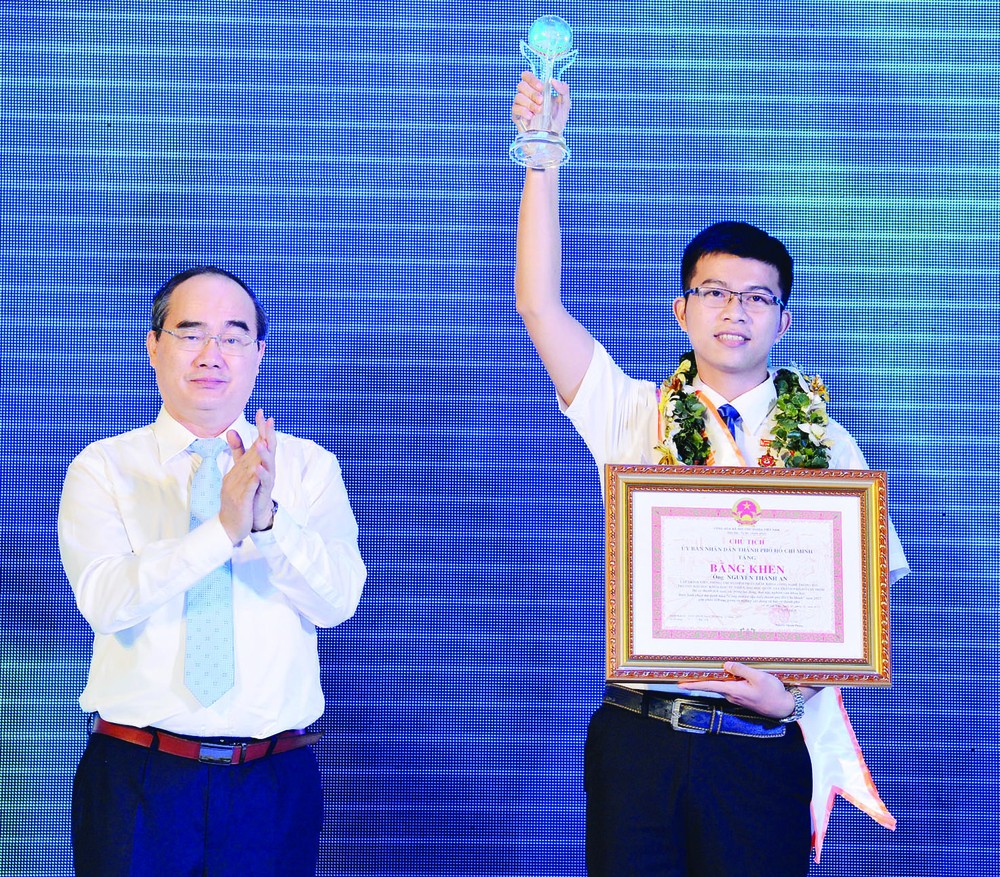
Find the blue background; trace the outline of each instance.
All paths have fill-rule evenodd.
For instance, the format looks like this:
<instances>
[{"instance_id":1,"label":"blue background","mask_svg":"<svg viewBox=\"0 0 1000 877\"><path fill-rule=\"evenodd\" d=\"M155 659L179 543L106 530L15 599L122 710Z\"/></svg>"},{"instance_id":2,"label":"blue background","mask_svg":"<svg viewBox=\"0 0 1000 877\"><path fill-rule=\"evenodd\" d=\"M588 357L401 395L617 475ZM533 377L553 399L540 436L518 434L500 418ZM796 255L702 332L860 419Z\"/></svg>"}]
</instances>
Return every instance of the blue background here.
<instances>
[{"instance_id":1,"label":"blue background","mask_svg":"<svg viewBox=\"0 0 1000 877\"><path fill-rule=\"evenodd\" d=\"M316 439L341 457L371 574L357 617L320 637L328 704L319 751L327 789L322 875L582 875L582 747L587 719L601 697L603 664L603 519L596 469L565 419L512 307L513 244L522 172L508 161L509 105L522 64L517 45L535 16L556 11L573 23L580 59L568 72L575 106L567 133L574 155L562 178L566 302L631 375L661 381L685 347L669 312L683 244L708 222L726 218L754 221L786 241L797 261L793 328L774 358L822 374L833 394L831 411L857 438L873 467L889 470L891 511L915 571L892 591L893 688L845 693L877 784L900 827L892 834L838 802L817 875L984 875L997 873L997 718L996 428L1000 131L997 4L982 2L533 2L62 2L43 0L0 9L0 316L2 320L3 606L0 872L6 875L68 875L68 792L87 726L76 702L88 665L91 633L77 613L57 555L54 516L67 463L90 441L150 422L159 406L143 343L152 293L166 276L193 263L217 263L247 277L273 320L256 396L281 429Z\"/></svg>"}]
</instances>

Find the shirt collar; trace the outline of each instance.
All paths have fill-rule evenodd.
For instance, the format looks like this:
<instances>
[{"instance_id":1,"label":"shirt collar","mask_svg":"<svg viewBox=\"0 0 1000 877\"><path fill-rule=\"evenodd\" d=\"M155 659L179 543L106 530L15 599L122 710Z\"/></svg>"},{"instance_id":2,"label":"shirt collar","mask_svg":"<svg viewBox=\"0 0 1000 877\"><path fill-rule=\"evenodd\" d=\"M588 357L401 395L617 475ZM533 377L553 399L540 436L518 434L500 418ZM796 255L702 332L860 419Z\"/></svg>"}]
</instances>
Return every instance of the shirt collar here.
<instances>
[{"instance_id":1,"label":"shirt collar","mask_svg":"<svg viewBox=\"0 0 1000 877\"><path fill-rule=\"evenodd\" d=\"M160 463L164 464L178 454L187 449L190 444L198 438L185 427L179 423L161 406L158 416L152 427L159 454ZM241 436L245 449L249 447L257 437L256 430L242 414L236 421L219 434L223 438L230 429L234 430Z\"/></svg>"},{"instance_id":2,"label":"shirt collar","mask_svg":"<svg viewBox=\"0 0 1000 877\"><path fill-rule=\"evenodd\" d=\"M727 400L720 394L706 384L697 375L692 385L695 389L703 393L716 408L727 403L736 408L742 419L744 432L754 434L759 430L774 404L777 396L773 380L774 372L769 372L768 379L752 389L731 400Z\"/></svg>"}]
</instances>

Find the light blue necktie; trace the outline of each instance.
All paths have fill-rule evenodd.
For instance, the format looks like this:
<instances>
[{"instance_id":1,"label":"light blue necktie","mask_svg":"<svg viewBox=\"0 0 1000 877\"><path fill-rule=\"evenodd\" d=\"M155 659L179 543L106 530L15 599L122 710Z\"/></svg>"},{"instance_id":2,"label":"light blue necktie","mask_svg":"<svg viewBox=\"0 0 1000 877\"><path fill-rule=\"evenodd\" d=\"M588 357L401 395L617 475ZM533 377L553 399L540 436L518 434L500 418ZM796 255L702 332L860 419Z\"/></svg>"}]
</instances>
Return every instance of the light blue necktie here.
<instances>
[{"instance_id":1,"label":"light blue necktie","mask_svg":"<svg viewBox=\"0 0 1000 877\"><path fill-rule=\"evenodd\" d=\"M733 406L728 404L724 404L718 407L718 412L725 421L728 428L734 439L736 436L736 429L741 420L741 416L737 409Z\"/></svg>"},{"instance_id":2,"label":"light blue necktie","mask_svg":"<svg viewBox=\"0 0 1000 877\"><path fill-rule=\"evenodd\" d=\"M185 684L203 706L210 706L234 686L232 591L232 564L228 560L195 584L185 595L186 630L184 676ZM190 526L192 530L219 513L222 477L216 458L228 445L223 439L197 439L188 449L202 458L191 484Z\"/></svg>"}]
</instances>

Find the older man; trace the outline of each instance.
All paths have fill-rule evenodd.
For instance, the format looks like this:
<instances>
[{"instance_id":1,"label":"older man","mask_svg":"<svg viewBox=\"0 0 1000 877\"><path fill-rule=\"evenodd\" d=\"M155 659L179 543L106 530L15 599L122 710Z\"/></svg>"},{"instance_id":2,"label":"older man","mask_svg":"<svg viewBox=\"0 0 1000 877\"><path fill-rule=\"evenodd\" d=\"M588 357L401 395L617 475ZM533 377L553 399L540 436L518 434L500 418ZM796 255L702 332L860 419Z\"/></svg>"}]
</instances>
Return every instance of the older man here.
<instances>
[{"instance_id":1,"label":"older man","mask_svg":"<svg viewBox=\"0 0 1000 877\"><path fill-rule=\"evenodd\" d=\"M94 631L93 657L80 706L95 715L93 729L74 781L72 822L77 875L313 875L323 811L319 771L306 728L323 713L316 630L350 619L358 605L366 572L357 547L357 528L335 456L312 442L276 432L274 422L257 410L255 427L243 415L265 352L266 315L242 280L219 268L197 267L170 278L155 295L146 345L163 404L155 423L90 445L74 460L67 473L58 515L61 556L79 608Z\"/></svg>"}]
</instances>

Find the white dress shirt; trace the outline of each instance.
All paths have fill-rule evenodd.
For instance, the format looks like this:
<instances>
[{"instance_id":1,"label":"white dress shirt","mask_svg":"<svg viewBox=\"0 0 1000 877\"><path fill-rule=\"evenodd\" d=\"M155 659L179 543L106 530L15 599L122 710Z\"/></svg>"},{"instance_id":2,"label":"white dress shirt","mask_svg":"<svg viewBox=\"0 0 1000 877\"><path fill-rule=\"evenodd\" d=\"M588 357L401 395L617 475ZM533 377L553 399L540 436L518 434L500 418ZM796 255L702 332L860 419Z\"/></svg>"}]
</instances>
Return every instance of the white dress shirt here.
<instances>
[{"instance_id":1,"label":"white dress shirt","mask_svg":"<svg viewBox=\"0 0 1000 877\"><path fill-rule=\"evenodd\" d=\"M59 510L59 542L63 563L80 611L94 630L93 656L80 707L113 722L198 736L264 737L312 723L323 713L316 628L334 626L353 616L367 574L357 546L358 529L335 456L314 443L278 432L273 497L279 506L271 530L253 533L234 548L217 516L189 532L189 492L197 458L187 448L196 437L162 410L152 425L93 443L74 460L67 473ZM235 686L209 707L202 707L184 685L184 595L188 588L228 559L232 559ZM248 448L256 438L256 429L242 417L232 425ZM228 449L217 460L224 473L233 466Z\"/></svg>"},{"instance_id":2,"label":"white dress shirt","mask_svg":"<svg viewBox=\"0 0 1000 877\"><path fill-rule=\"evenodd\" d=\"M593 357L583 381L571 405L561 407L583 439L596 462L603 487L605 464L658 464L661 456L655 449L659 442L657 384L628 377L614 362L603 346L596 342ZM756 466L765 449L760 440L767 439L768 415L777 397L773 382L769 380L730 402L741 414L735 447L724 421L706 416L706 429L714 455L713 464L723 466ZM847 430L831 418L826 435L831 443L829 469L869 469L863 454ZM888 547L891 584L907 574L909 569L901 544L890 519ZM696 378L693 387L700 391L717 407L728 400Z\"/></svg>"}]
</instances>

